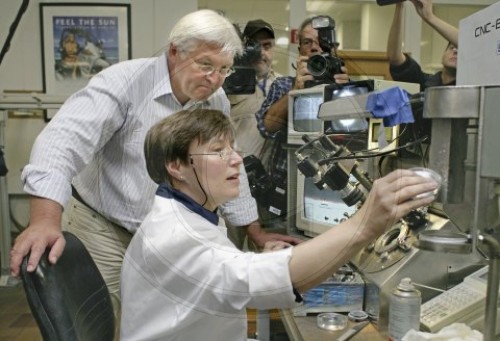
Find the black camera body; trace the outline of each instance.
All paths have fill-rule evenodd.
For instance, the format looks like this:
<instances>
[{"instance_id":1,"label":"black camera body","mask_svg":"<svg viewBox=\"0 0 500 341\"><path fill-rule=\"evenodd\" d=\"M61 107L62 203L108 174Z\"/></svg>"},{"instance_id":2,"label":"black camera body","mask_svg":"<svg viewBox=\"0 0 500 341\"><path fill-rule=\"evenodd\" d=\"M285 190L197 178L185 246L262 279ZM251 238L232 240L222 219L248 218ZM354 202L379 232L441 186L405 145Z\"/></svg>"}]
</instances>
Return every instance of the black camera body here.
<instances>
[{"instance_id":1,"label":"black camera body","mask_svg":"<svg viewBox=\"0 0 500 341\"><path fill-rule=\"evenodd\" d=\"M311 75L317 80L326 80L331 81L331 76L335 74L342 73L341 67L344 65L341 59L328 53L324 53L319 55L314 55L309 58L307 67Z\"/></svg>"},{"instance_id":2,"label":"black camera body","mask_svg":"<svg viewBox=\"0 0 500 341\"><path fill-rule=\"evenodd\" d=\"M261 58L261 44L257 41L253 39L244 38L244 46L243 53L234 59L234 65L245 66L250 66L256 62Z\"/></svg>"},{"instance_id":3,"label":"black camera body","mask_svg":"<svg viewBox=\"0 0 500 341\"><path fill-rule=\"evenodd\" d=\"M264 208L274 216L278 216L282 217L286 214L287 204L286 177L282 179L276 179L269 175L265 170L260 159L253 155L249 155L243 159L245 170L247 173L251 194L256 200L258 205Z\"/></svg>"},{"instance_id":4,"label":"black camera body","mask_svg":"<svg viewBox=\"0 0 500 341\"><path fill-rule=\"evenodd\" d=\"M378 0L376 1L379 6L382 6L394 4L405 1L406 0Z\"/></svg>"},{"instance_id":5,"label":"black camera body","mask_svg":"<svg viewBox=\"0 0 500 341\"><path fill-rule=\"evenodd\" d=\"M252 94L255 92L256 80L256 72L252 65L261 58L261 46L259 42L251 39L246 39L243 41L244 45L244 49L242 54L235 57L233 67L236 71L225 79L223 86L224 91L229 95L242 94Z\"/></svg>"},{"instance_id":6,"label":"black camera body","mask_svg":"<svg viewBox=\"0 0 500 341\"><path fill-rule=\"evenodd\" d=\"M336 37L335 22L330 16L317 16L312 19L312 27L318 31L319 44L323 52L323 53L309 57L307 64L308 71L314 78L314 80L306 82L305 86L308 87L314 86L320 84L328 84L334 82L333 75L335 74L342 73L341 68L344 64L342 60L331 52L334 47L339 46Z\"/></svg>"}]
</instances>

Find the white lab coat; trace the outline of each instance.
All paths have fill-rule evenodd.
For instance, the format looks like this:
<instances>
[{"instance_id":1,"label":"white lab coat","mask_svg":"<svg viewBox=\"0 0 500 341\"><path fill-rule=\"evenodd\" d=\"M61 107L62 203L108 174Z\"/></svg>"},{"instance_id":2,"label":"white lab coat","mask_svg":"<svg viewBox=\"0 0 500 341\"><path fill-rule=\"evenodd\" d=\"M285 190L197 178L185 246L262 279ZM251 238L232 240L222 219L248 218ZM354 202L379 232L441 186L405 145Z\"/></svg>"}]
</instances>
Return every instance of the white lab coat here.
<instances>
[{"instance_id":1,"label":"white lab coat","mask_svg":"<svg viewBox=\"0 0 500 341\"><path fill-rule=\"evenodd\" d=\"M279 251L258 254L241 252L227 239L225 227L216 225L218 218L216 214L206 210L182 194L163 184L157 193L152 210L135 235L125 255L122 271L122 305L121 340L205 340L246 340L247 324L246 307L262 309L294 307L295 298L289 274L288 265L291 254L291 248Z\"/></svg>"}]
</instances>

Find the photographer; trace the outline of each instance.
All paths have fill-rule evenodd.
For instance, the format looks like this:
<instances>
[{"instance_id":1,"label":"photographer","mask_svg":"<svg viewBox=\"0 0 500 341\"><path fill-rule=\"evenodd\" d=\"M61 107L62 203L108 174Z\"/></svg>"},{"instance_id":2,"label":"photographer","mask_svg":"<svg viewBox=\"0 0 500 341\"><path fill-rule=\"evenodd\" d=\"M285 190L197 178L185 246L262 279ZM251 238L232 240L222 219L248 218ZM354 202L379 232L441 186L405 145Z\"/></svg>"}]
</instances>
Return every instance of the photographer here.
<instances>
[{"instance_id":1,"label":"photographer","mask_svg":"<svg viewBox=\"0 0 500 341\"><path fill-rule=\"evenodd\" d=\"M228 96L231 106L230 115L234 124L236 142L239 148L243 150L249 155L253 155L261 160L265 160L266 151L270 150L269 145L274 141L267 141L258 131L255 115L260 108L273 82L279 75L273 71L272 65L275 43L275 35L273 27L262 19L248 21L244 29L242 38L245 49L244 57L239 61L235 61L235 67L237 73L229 77L224 84L224 88ZM242 249L246 233L241 229L228 227L228 233L237 247ZM241 67L241 74L238 75L238 63ZM233 84L231 77L237 76ZM248 74L255 79L248 79ZM248 68L251 72L247 73Z\"/></svg>"},{"instance_id":2,"label":"photographer","mask_svg":"<svg viewBox=\"0 0 500 341\"><path fill-rule=\"evenodd\" d=\"M272 70L272 64L275 42L275 36L274 31L271 25L263 20L257 19L248 22L243 32L243 40L247 57L242 63L251 68L250 76L255 77L255 80L244 79L241 75L239 84L233 86L228 84L231 80L231 76L226 80L225 87L231 106L231 110L230 114L233 121L236 133L235 135L238 146L250 155L254 155L260 158L265 141L258 131L255 117L255 113L259 110L269 90L271 84L279 75ZM250 91L241 88L241 81L252 86Z\"/></svg>"},{"instance_id":3,"label":"photographer","mask_svg":"<svg viewBox=\"0 0 500 341\"><path fill-rule=\"evenodd\" d=\"M387 46L387 54L389 59L391 76L394 80L399 81L415 83L419 83L422 91L429 87L446 85L449 86L456 84L458 33L458 29L439 18L432 12L432 0L411 0L416 12L424 21L438 32L448 43L442 55L442 69L436 73L432 74L424 72L419 64L407 54L403 53L402 49L404 2L395 4L395 11L389 34Z\"/></svg>"},{"instance_id":4,"label":"photographer","mask_svg":"<svg viewBox=\"0 0 500 341\"><path fill-rule=\"evenodd\" d=\"M270 87L269 92L260 109L256 114L259 132L267 139L275 140L267 168L270 176L275 182L281 182L281 185L286 187L287 175L287 151L282 147L282 143L286 143L287 135L286 127L288 120L288 91L305 88L307 82L320 84L325 83L325 79L332 83L345 83L349 82L349 78L347 74L347 69L343 66L335 70L331 70L330 74L319 77L314 77L309 70L308 65L309 57L329 54L332 60L338 60L335 56L339 45L335 38L330 42L332 46L330 51L324 51L320 45L319 40L319 31L313 27L313 20L321 17L307 18L301 25L298 32L299 42L298 50L299 52L296 65L296 73L295 77L278 77ZM333 25L326 29L328 37L335 37L335 33ZM332 24L334 23L333 19L327 16L323 16L320 18L326 18ZM323 28L321 33L326 33Z\"/></svg>"}]
</instances>

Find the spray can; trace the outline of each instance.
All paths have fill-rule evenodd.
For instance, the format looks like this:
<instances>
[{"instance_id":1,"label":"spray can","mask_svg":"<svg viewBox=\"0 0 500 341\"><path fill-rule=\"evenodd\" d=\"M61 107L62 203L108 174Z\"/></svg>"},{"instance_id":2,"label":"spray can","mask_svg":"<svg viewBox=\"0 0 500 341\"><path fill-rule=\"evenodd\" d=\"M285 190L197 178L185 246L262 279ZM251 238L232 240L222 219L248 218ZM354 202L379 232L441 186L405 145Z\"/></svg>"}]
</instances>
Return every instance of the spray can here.
<instances>
[{"instance_id":1,"label":"spray can","mask_svg":"<svg viewBox=\"0 0 500 341\"><path fill-rule=\"evenodd\" d=\"M389 338L390 341L400 341L407 332L411 329L419 330L420 324L421 295L420 291L416 289L412 283L410 278L407 277L402 279L398 286L392 292L389 303L389 324L388 328Z\"/></svg>"}]
</instances>

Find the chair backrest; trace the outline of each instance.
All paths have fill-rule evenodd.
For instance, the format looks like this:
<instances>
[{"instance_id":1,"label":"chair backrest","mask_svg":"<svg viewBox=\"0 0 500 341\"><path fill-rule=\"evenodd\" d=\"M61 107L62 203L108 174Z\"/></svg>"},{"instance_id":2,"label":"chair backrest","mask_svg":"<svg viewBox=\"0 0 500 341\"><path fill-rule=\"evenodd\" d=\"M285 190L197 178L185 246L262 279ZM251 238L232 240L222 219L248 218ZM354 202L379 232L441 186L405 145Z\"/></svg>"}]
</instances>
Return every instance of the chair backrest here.
<instances>
[{"instance_id":1,"label":"chair backrest","mask_svg":"<svg viewBox=\"0 0 500 341\"><path fill-rule=\"evenodd\" d=\"M63 253L55 265L50 264L48 260L48 249L43 255L36 270L32 272L27 272L27 255L24 259L21 268L21 276L29 306L45 341L65 341L69 340L88 341L113 341L115 324L111 298L106 285L96 265L85 247L77 237L67 231L63 232L66 241L66 245Z\"/></svg>"}]
</instances>

